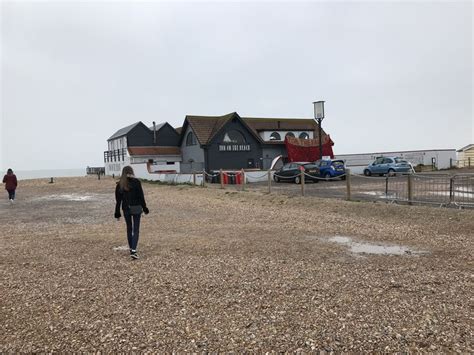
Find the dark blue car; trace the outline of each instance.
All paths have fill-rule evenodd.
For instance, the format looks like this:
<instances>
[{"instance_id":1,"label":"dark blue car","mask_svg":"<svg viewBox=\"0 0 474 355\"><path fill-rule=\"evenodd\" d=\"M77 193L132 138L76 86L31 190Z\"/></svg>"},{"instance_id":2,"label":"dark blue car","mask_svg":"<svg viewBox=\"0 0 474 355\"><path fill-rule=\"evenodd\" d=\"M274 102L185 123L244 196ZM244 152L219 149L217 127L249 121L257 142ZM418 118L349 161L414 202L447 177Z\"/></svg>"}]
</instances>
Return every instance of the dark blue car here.
<instances>
[{"instance_id":1,"label":"dark blue car","mask_svg":"<svg viewBox=\"0 0 474 355\"><path fill-rule=\"evenodd\" d=\"M343 160L335 160L330 159L326 160L319 160L315 162L316 165L319 169L320 173L320 177L328 179L340 177L343 181L345 178L345 165Z\"/></svg>"}]
</instances>

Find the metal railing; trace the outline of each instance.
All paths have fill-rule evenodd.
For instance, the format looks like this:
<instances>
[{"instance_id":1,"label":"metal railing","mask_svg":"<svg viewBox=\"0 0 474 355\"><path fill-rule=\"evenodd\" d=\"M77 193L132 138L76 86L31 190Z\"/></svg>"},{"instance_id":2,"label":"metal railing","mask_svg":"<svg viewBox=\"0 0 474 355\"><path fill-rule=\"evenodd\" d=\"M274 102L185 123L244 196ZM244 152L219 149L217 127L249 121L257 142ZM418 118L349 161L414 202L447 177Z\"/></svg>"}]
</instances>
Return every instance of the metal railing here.
<instances>
[{"instance_id":1,"label":"metal railing","mask_svg":"<svg viewBox=\"0 0 474 355\"><path fill-rule=\"evenodd\" d=\"M333 198L360 201L383 201L393 203L416 205L427 205L464 208L474 208L474 174L459 174L453 175L437 173L423 174L411 174L380 177L368 177L363 175L353 174L347 169L346 174L332 178L325 178L309 174L304 171L288 176L282 176L271 170L258 172L235 171L218 171L210 173L204 171L194 172L190 174L176 174L176 183L184 183L180 177L186 175L186 183L204 186L208 185L213 187L218 186L222 189L251 190L269 193L279 193L289 195L314 196L324 198ZM321 182L309 185L308 181ZM277 180L281 182L285 181L293 183L277 183Z\"/></svg>"},{"instance_id":2,"label":"metal railing","mask_svg":"<svg viewBox=\"0 0 474 355\"><path fill-rule=\"evenodd\" d=\"M349 169L345 175L332 178L323 178L308 174L304 172L297 173L292 176L281 176L273 171L262 172L262 177L267 176L267 182L254 182L245 173L243 182L250 187L255 187L259 190L264 190L269 193L274 192L286 194L297 194L329 198L335 198L351 200L373 200L415 205L432 205L450 207L474 208L474 174L458 174L454 175L434 173L428 174L411 174L380 177L368 177L363 175L351 174ZM275 177L282 181L295 182L299 185L291 184L276 184ZM327 183L308 185L307 180L323 182ZM340 182L334 184L328 183L336 180ZM340 181L345 178L345 182Z\"/></svg>"},{"instance_id":3,"label":"metal railing","mask_svg":"<svg viewBox=\"0 0 474 355\"><path fill-rule=\"evenodd\" d=\"M127 148L123 148L119 149L112 150L106 151L104 151L104 162L111 162L124 161L126 156L127 156Z\"/></svg>"}]
</instances>

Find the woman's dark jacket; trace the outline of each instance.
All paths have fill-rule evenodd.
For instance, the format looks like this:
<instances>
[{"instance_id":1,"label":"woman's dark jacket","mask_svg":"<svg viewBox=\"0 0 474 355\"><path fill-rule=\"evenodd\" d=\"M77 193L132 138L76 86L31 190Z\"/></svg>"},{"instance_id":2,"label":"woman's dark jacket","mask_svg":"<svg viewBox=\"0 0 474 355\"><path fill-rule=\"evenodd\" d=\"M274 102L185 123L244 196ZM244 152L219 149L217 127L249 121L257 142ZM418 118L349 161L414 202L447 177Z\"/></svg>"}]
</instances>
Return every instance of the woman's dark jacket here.
<instances>
[{"instance_id":1,"label":"woman's dark jacket","mask_svg":"<svg viewBox=\"0 0 474 355\"><path fill-rule=\"evenodd\" d=\"M15 190L17 187L17 179L15 174L6 174L3 179L3 183L5 183L5 189L8 190Z\"/></svg>"},{"instance_id":2,"label":"woman's dark jacket","mask_svg":"<svg viewBox=\"0 0 474 355\"><path fill-rule=\"evenodd\" d=\"M128 191L122 190L118 182L115 190L116 204L115 213L116 215L120 214L120 204L124 213L129 213L129 206L136 205L141 205L146 212L147 208L141 183L137 178L128 178L128 185L129 189Z\"/></svg>"}]
</instances>

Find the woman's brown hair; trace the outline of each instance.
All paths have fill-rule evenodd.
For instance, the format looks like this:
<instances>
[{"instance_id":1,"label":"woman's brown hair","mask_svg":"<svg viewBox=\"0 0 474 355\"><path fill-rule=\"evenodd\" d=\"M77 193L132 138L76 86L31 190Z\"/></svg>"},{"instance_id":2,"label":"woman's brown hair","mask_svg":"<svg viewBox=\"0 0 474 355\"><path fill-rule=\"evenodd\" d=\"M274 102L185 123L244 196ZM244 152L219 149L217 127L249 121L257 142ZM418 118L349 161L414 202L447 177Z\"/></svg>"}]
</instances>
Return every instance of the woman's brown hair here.
<instances>
[{"instance_id":1,"label":"woman's brown hair","mask_svg":"<svg viewBox=\"0 0 474 355\"><path fill-rule=\"evenodd\" d=\"M122 171L122 172L119 183L120 187L123 191L129 191L128 180L127 178L134 175L134 173L133 168L129 166L125 166Z\"/></svg>"}]
</instances>

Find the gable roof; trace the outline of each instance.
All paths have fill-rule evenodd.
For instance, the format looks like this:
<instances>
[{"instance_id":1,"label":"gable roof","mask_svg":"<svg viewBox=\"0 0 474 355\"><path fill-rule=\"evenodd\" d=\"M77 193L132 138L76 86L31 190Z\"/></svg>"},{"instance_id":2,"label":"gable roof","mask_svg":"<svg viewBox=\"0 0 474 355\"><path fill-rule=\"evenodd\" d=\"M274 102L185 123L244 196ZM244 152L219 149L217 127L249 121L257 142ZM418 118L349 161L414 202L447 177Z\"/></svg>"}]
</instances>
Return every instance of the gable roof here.
<instances>
[{"instance_id":1,"label":"gable roof","mask_svg":"<svg viewBox=\"0 0 474 355\"><path fill-rule=\"evenodd\" d=\"M186 115L185 122L182 128L182 132L185 133L185 127L189 124L195 134L197 139L201 145L206 145L223 126L231 119L237 114L234 112L226 115L220 116L196 116Z\"/></svg>"},{"instance_id":2,"label":"gable roof","mask_svg":"<svg viewBox=\"0 0 474 355\"><path fill-rule=\"evenodd\" d=\"M113 134L108 140L108 141L110 140L124 136L127 134L134 128L138 125L140 124L144 124L140 121L138 121L138 122L120 129Z\"/></svg>"},{"instance_id":3,"label":"gable roof","mask_svg":"<svg viewBox=\"0 0 474 355\"><path fill-rule=\"evenodd\" d=\"M462 152L472 149L470 148L474 148L474 144L470 144L466 146L461 148L458 150L456 151L458 152Z\"/></svg>"},{"instance_id":4,"label":"gable roof","mask_svg":"<svg viewBox=\"0 0 474 355\"><path fill-rule=\"evenodd\" d=\"M183 135L189 123L198 140L201 145L208 144L224 125L230 120L234 118L238 118L260 142L267 144L284 144L284 141L274 142L269 142L263 141L259 134L260 131L316 131L318 128L317 122L313 119L291 118L269 118L247 117L241 117L235 112L220 116L198 116L190 115L186 116L181 132ZM323 136L327 133L322 130ZM185 138L182 135L181 140Z\"/></svg>"},{"instance_id":5,"label":"gable roof","mask_svg":"<svg viewBox=\"0 0 474 355\"><path fill-rule=\"evenodd\" d=\"M156 131L158 131L166 124L168 123L166 122L158 124L154 125L156 126ZM153 125L150 127L148 127L152 132L154 128Z\"/></svg>"}]
</instances>

